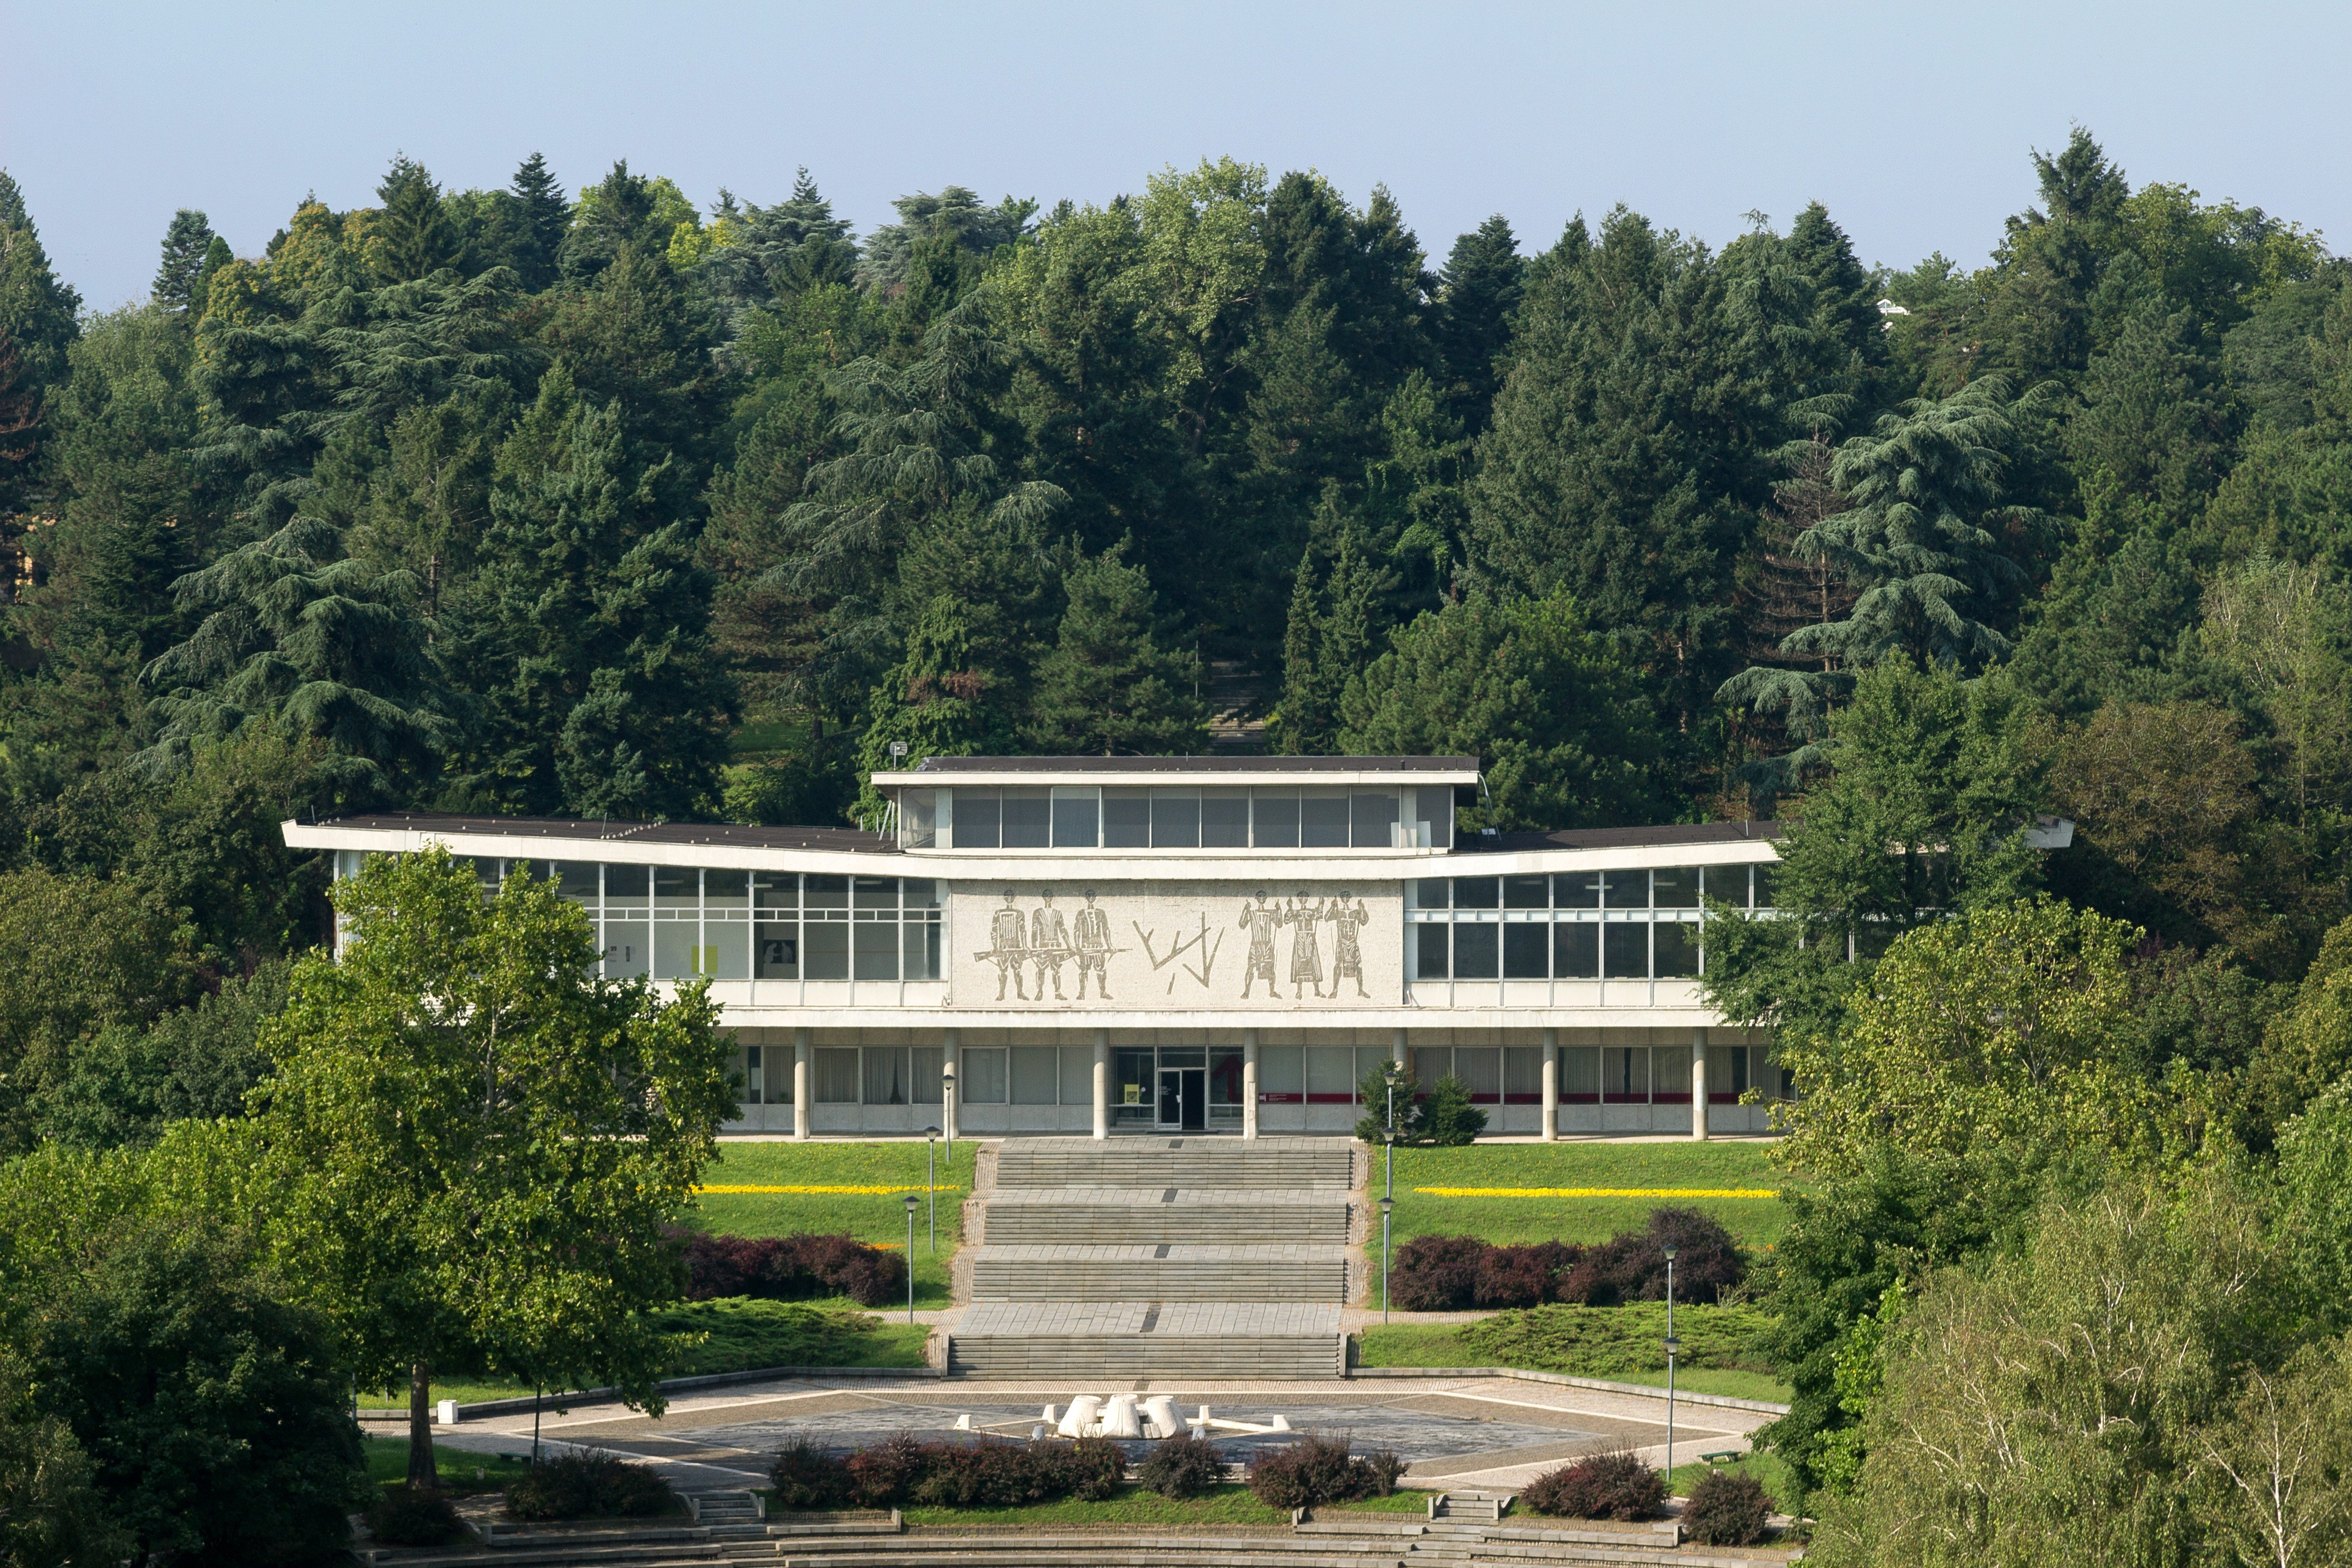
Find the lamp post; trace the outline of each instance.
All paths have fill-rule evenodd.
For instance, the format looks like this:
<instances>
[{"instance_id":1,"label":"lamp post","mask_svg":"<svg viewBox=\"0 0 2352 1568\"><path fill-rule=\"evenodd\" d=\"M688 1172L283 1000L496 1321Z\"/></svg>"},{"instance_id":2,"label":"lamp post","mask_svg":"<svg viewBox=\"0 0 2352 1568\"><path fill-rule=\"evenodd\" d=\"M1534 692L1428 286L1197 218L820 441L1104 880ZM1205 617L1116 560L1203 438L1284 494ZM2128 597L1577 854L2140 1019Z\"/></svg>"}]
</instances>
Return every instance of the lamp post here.
<instances>
[{"instance_id":1,"label":"lamp post","mask_svg":"<svg viewBox=\"0 0 2352 1568\"><path fill-rule=\"evenodd\" d=\"M946 1128L946 1158L951 1173L953 1163L953 1136L957 1120L955 1063L947 1061L942 1068L943 1122Z\"/></svg>"},{"instance_id":2,"label":"lamp post","mask_svg":"<svg viewBox=\"0 0 2352 1568\"><path fill-rule=\"evenodd\" d=\"M914 1287L912 1263L912 1247L914 1234L915 1215L918 1205L918 1199L910 1193L905 1195L904 1201L907 1218L907 1229L908 1322L914 1323Z\"/></svg>"},{"instance_id":3,"label":"lamp post","mask_svg":"<svg viewBox=\"0 0 2352 1568\"><path fill-rule=\"evenodd\" d=\"M1675 1436L1674 1418L1675 1375L1679 1342L1674 1332L1674 1267L1677 1248L1668 1245L1662 1249L1667 1267L1666 1298L1666 1331L1664 1347L1667 1362L1665 1473L1670 1492Z\"/></svg>"},{"instance_id":4,"label":"lamp post","mask_svg":"<svg viewBox=\"0 0 2352 1568\"><path fill-rule=\"evenodd\" d=\"M1392 1074L1387 1087L1387 1118L1384 1136L1387 1147L1384 1197L1393 1200L1393 1148L1395 1140L1394 1084Z\"/></svg>"},{"instance_id":5,"label":"lamp post","mask_svg":"<svg viewBox=\"0 0 2352 1568\"><path fill-rule=\"evenodd\" d=\"M929 1205L929 1252L936 1255L936 1169L937 1140L940 1130L934 1126L923 1130L927 1140L927 1191Z\"/></svg>"},{"instance_id":6,"label":"lamp post","mask_svg":"<svg viewBox=\"0 0 2352 1568\"><path fill-rule=\"evenodd\" d=\"M1383 1324L1387 1325L1390 1320L1389 1289L1391 1218L1393 1206L1393 1198L1384 1197L1379 1201L1382 1222L1382 1282Z\"/></svg>"}]
</instances>

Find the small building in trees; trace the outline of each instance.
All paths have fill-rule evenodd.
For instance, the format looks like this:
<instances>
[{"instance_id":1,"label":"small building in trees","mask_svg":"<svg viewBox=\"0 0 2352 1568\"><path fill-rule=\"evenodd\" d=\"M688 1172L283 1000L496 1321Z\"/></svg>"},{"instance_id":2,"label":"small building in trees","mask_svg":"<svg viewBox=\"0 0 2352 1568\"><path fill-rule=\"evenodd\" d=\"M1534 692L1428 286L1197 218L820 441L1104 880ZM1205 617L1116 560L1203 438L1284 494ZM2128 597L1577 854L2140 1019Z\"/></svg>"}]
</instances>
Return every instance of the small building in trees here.
<instances>
[{"instance_id":1,"label":"small building in trees","mask_svg":"<svg viewBox=\"0 0 2352 1568\"><path fill-rule=\"evenodd\" d=\"M1456 805L1480 787L1475 757L936 757L871 779L894 809L887 831L389 814L284 826L289 845L333 851L345 876L366 856L441 845L473 860L486 884L522 873L553 879L594 926L608 976L707 982L742 1051L741 1132L1035 1134L1348 1134L1360 1117L1356 1087L1385 1059L1404 1062L1422 1091L1455 1076L1499 1133L1762 1131L1768 1110L1742 1097L1786 1091L1759 1035L1724 1026L1701 996L1703 902L1769 909L1776 824L1730 823L1525 833L1456 833Z\"/></svg>"}]
</instances>

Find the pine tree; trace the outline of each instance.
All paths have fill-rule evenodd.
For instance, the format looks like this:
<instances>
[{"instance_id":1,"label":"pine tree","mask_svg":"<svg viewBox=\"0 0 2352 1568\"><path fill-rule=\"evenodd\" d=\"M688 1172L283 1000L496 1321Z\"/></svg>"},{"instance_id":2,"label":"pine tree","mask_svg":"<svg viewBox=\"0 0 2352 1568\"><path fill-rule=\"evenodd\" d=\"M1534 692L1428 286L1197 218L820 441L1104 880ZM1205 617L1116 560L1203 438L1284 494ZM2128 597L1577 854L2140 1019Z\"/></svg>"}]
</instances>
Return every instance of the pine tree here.
<instances>
[{"instance_id":1,"label":"pine tree","mask_svg":"<svg viewBox=\"0 0 2352 1568\"><path fill-rule=\"evenodd\" d=\"M0 517L5 517L21 506L42 431L40 402L27 384L20 353L5 329L0 329ZM13 603L19 566L19 552L13 540L0 538L0 591Z\"/></svg>"},{"instance_id":2,"label":"pine tree","mask_svg":"<svg viewBox=\"0 0 2352 1568\"><path fill-rule=\"evenodd\" d=\"M906 744L908 762L929 756L1002 755L1017 750L1011 712L998 681L976 657L966 605L943 595L925 605L908 639L905 655L875 686L856 757L861 776L897 766L888 751L892 742ZM858 816L871 821L886 804L868 784L862 787Z\"/></svg>"},{"instance_id":3,"label":"pine tree","mask_svg":"<svg viewBox=\"0 0 2352 1568\"><path fill-rule=\"evenodd\" d=\"M1492 401L1502 382L1499 363L1508 348L1513 316L1524 286L1526 265L1507 220L1499 213L1457 238L1439 276L1434 332L1445 371L1450 410L1465 430L1474 437L1489 424Z\"/></svg>"},{"instance_id":4,"label":"pine tree","mask_svg":"<svg viewBox=\"0 0 2352 1568\"><path fill-rule=\"evenodd\" d=\"M377 277L391 284L422 279L458 263L458 238L444 210L439 188L423 166L403 155L396 157L376 191L383 208L371 237L371 263Z\"/></svg>"},{"instance_id":5,"label":"pine tree","mask_svg":"<svg viewBox=\"0 0 2352 1568\"><path fill-rule=\"evenodd\" d=\"M1040 662L1030 737L1041 749L1058 752L1160 755L1191 753L1205 744L1208 711L1196 693L1203 673L1199 657L1190 650L1163 647L1154 595L1144 571L1123 561L1123 549L1116 549L1075 566L1066 579L1068 601L1055 649Z\"/></svg>"},{"instance_id":6,"label":"pine tree","mask_svg":"<svg viewBox=\"0 0 2352 1568\"><path fill-rule=\"evenodd\" d=\"M199 297L195 289L215 237L204 212L183 208L175 213L163 242L161 262L152 288L152 299L160 308L185 316Z\"/></svg>"},{"instance_id":7,"label":"pine tree","mask_svg":"<svg viewBox=\"0 0 2352 1568\"><path fill-rule=\"evenodd\" d=\"M570 204L541 153L535 151L518 168L509 188L520 207L517 242L513 251L513 263L526 292L540 292L555 280L559 255L571 216Z\"/></svg>"},{"instance_id":8,"label":"pine tree","mask_svg":"<svg viewBox=\"0 0 2352 1568\"><path fill-rule=\"evenodd\" d=\"M189 309L192 317L200 317L208 303L211 281L226 268L234 263L234 255L226 241L217 234L210 238L191 286Z\"/></svg>"},{"instance_id":9,"label":"pine tree","mask_svg":"<svg viewBox=\"0 0 2352 1568\"><path fill-rule=\"evenodd\" d=\"M0 168L0 329L16 343L28 386L43 391L66 376L68 350L78 333L79 294L56 278L17 184Z\"/></svg>"}]
</instances>

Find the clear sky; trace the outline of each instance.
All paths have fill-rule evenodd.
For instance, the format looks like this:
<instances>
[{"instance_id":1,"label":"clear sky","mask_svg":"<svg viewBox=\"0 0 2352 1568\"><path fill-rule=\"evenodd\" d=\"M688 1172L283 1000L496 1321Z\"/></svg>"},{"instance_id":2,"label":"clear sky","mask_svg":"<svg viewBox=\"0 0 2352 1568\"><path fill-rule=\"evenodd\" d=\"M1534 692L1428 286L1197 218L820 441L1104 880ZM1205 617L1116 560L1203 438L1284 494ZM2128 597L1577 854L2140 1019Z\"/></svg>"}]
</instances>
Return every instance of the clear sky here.
<instances>
[{"instance_id":1,"label":"clear sky","mask_svg":"<svg viewBox=\"0 0 2352 1568\"><path fill-rule=\"evenodd\" d=\"M1385 182L1433 258L1490 212L1505 213L1528 249L1549 245L1573 211L1597 215L1619 201L1719 245L1759 210L1781 226L1808 199L1824 200L1868 261L1906 266L1935 249L1973 265L2032 194L2028 149L2062 146L2074 121L2090 126L2136 184L2163 179L2263 207L2352 245L2342 100L2352 8L2339 5L1976 4L1285 5L1274 0L1008 5L512 5L406 0L390 5L0 0L0 162L20 181L58 268L94 308L144 296L173 209L201 207L241 255L257 253L308 191L338 208L364 205L396 150L423 161L446 185L502 184L535 148L573 191L623 157L709 203L721 184L762 205L783 197L800 163L861 231L890 217L892 196L958 182L982 193L1098 202L1139 187L1152 170L1224 153L1282 170L1318 167L1357 201Z\"/></svg>"}]
</instances>

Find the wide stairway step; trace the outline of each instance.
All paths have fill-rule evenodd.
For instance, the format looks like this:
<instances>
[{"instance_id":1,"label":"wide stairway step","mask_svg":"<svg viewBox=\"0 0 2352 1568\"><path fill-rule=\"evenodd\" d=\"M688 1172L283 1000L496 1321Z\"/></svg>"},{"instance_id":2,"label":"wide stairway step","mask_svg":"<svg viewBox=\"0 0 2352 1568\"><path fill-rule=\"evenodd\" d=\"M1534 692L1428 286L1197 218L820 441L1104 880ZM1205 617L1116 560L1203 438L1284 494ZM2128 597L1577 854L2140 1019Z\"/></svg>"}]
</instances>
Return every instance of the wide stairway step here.
<instances>
[{"instance_id":1,"label":"wide stairway step","mask_svg":"<svg viewBox=\"0 0 2352 1568\"><path fill-rule=\"evenodd\" d=\"M983 1246L974 1255L971 1292L974 1301L1202 1301L1333 1302L1343 1297L1350 1256L1346 1248L1291 1245L1225 1246L1164 1242L1159 1245Z\"/></svg>"},{"instance_id":2,"label":"wide stairway step","mask_svg":"<svg viewBox=\"0 0 2352 1568\"><path fill-rule=\"evenodd\" d=\"M1088 1139L1049 1138L1006 1140L999 1148L996 1180L999 1189L1087 1187L1187 1187L1233 1190L1347 1191L1354 1179L1352 1144L1340 1139L1283 1138L1250 1140L1194 1137L1180 1138L1126 1138L1100 1142Z\"/></svg>"},{"instance_id":3,"label":"wide stairway step","mask_svg":"<svg viewBox=\"0 0 2352 1568\"><path fill-rule=\"evenodd\" d=\"M983 1376L1329 1378L1341 1375L1340 1310L1335 1305L1248 1302L1129 1301L1087 1303L977 1303L950 1340L950 1369Z\"/></svg>"},{"instance_id":4,"label":"wide stairway step","mask_svg":"<svg viewBox=\"0 0 2352 1568\"><path fill-rule=\"evenodd\" d=\"M988 1245L1195 1244L1235 1246L1347 1246L1349 1206L1342 1194L1277 1190L1251 1193L1182 1188L1172 1184L1157 1190L1087 1187L999 1191L985 1202L984 1236Z\"/></svg>"}]
</instances>

